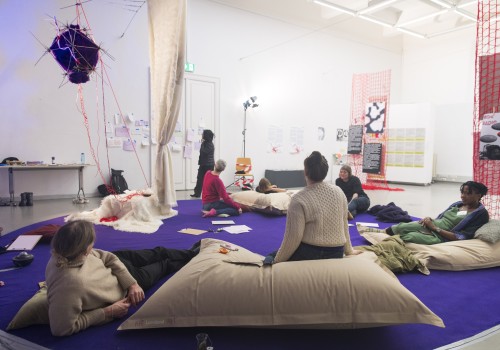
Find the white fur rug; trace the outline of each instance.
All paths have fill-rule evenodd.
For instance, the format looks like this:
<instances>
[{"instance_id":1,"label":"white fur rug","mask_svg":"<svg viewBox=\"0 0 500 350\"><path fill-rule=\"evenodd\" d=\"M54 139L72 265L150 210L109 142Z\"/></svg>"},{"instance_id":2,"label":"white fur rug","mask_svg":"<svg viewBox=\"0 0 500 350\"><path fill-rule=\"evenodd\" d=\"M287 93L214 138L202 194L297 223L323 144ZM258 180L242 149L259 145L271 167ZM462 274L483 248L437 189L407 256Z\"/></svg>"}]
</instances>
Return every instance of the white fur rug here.
<instances>
[{"instance_id":1,"label":"white fur rug","mask_svg":"<svg viewBox=\"0 0 500 350\"><path fill-rule=\"evenodd\" d=\"M119 195L109 195L102 200L99 208L93 210L70 214L65 218L65 222L79 220L83 220L91 222L95 224L110 226L118 230L130 232L152 233L156 232L163 223L162 220L178 215L177 211L172 209L166 214L161 212L157 196L150 191L127 191L123 194ZM102 218L118 217L117 221L101 221Z\"/></svg>"}]
</instances>

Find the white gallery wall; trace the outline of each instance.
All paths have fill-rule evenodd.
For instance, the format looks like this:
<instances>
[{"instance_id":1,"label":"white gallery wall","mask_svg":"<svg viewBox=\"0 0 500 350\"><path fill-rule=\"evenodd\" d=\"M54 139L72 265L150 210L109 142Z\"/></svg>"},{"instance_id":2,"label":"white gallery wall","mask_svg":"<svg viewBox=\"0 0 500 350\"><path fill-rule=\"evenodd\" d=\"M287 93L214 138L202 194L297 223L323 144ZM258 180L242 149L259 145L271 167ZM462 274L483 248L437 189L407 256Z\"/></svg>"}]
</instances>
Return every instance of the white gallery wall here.
<instances>
[{"instance_id":1,"label":"white gallery wall","mask_svg":"<svg viewBox=\"0 0 500 350\"><path fill-rule=\"evenodd\" d=\"M472 167L473 147L472 141L475 73L476 29L474 27L427 40L414 39L410 37L406 39L403 54L402 92L401 103L416 103L427 102L432 104L435 108L434 141L435 165L435 178L448 181L462 181L471 180L473 171Z\"/></svg>"},{"instance_id":2,"label":"white gallery wall","mask_svg":"<svg viewBox=\"0 0 500 350\"><path fill-rule=\"evenodd\" d=\"M60 67L50 54L43 55L57 34L55 19L62 29L69 23L76 24L77 12L73 1L63 0L0 0L0 106L0 122L2 133L0 140L0 159L12 156L24 161L43 161L46 165L54 156L56 163L80 163L80 153L85 152L86 162L94 165L86 168L84 172L84 189L87 194L97 193L97 186L104 182L95 164L101 164L103 176L108 177L108 153L111 168L125 170L125 176L130 186L143 188L150 177L149 150L138 146L137 153L117 148L105 149L106 141L104 133L104 117L111 121L116 113L128 114L132 113L136 119L149 119L149 49L146 4L130 23L133 13L116 3L101 1L85 2L80 18L83 27L90 28L96 43L103 49L102 55L106 68L105 74L98 69L90 81L82 85L82 99L78 93L78 86L67 81ZM15 172L14 181L16 197L22 192L33 192L35 197L75 196L78 190L77 174L75 170ZM7 171L0 168L0 197L7 198L9 193ZM89 132L84 123L83 109L88 119ZM91 154L93 148L99 163L95 162Z\"/></svg>"},{"instance_id":3,"label":"white gallery wall","mask_svg":"<svg viewBox=\"0 0 500 350\"><path fill-rule=\"evenodd\" d=\"M189 0L188 5L188 36L187 57L196 67L195 74L220 77L221 83L221 119L220 128L221 148L218 154L230 164L242 155L243 102L251 96L258 96L259 107L247 111L246 155L252 158L254 176L258 179L263 176L266 169L303 169L303 159L316 149L324 153L330 162L339 145L336 139L337 128L347 129L349 124L353 74L377 72L388 69L392 70L391 99L398 102L401 89L401 55L399 51L391 51L325 34L320 31L313 31L204 0ZM279 127L283 132L283 151L275 154L268 152L268 127ZM304 147L301 153L295 154L290 153L290 133L294 128L303 129ZM324 127L326 131L324 141L318 141L318 127ZM228 172L222 175L226 183L230 183L233 175Z\"/></svg>"},{"instance_id":4,"label":"white gallery wall","mask_svg":"<svg viewBox=\"0 0 500 350\"><path fill-rule=\"evenodd\" d=\"M266 169L300 169L304 158L314 150L319 150L332 160L332 155L345 145L336 141L337 128L347 129L350 121L351 86L353 74L392 70L391 104L431 102L437 109L435 151L437 155L437 173L452 177L466 177L472 175L472 142L469 146L464 141L472 129L472 117L475 39L473 30L421 42L407 39L403 50L389 49L375 43L368 44L317 31L313 31L206 0L187 0L187 60L195 65L195 74L220 78L220 132L217 136L220 147L215 154L228 161L228 170L221 176L226 184L232 183L235 158L242 155L243 102L251 96L258 96L259 107L247 111L246 155L252 158L256 178L263 176ZM42 160L49 163L52 155L61 163L79 162L80 152L85 152L87 161L94 164L82 115L76 86L70 83L60 86L63 81L62 70L49 54L35 64L45 49L40 43L49 46L55 35L49 16L55 16L63 23L73 22L75 11L70 0L5 0L0 3L0 75L0 119L3 132L0 141L0 158L15 156L23 160ZM114 60L104 55L113 90L106 88L106 110L110 117L119 112L133 113L136 119L149 118L148 49L147 7L142 8L130 23L131 13L105 1L94 1L83 4L96 41ZM56 172L41 172L37 174L20 173L16 175L16 192L32 191L36 197L73 196L76 190L73 175ZM138 147L137 154L114 148L108 150L111 168L124 170L130 188L143 188L151 176L150 148ZM108 168L104 137L97 138L99 126L94 121L103 117L102 101L95 96L95 81L83 84L93 146L99 145L99 158L103 172ZM268 131L271 127L283 130L283 148L281 153L268 153ZM85 191L91 195L102 182L96 166L85 169ZM290 153L291 130L303 130L303 150L297 154ZM0 197L8 197L7 171L0 169ZM459 143L461 162L453 162L452 154L457 150L451 143ZM326 128L325 140L318 140L317 127ZM448 128L453 123L453 132L439 132Z\"/></svg>"}]
</instances>

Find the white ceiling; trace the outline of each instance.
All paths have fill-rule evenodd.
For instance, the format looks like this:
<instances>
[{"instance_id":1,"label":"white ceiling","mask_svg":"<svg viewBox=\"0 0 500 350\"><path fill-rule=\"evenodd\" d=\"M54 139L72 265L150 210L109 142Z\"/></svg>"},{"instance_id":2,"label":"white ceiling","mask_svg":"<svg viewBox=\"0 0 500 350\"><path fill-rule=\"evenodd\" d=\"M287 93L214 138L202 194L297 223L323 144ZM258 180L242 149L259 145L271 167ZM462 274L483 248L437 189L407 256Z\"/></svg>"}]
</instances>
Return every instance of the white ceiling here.
<instances>
[{"instance_id":1,"label":"white ceiling","mask_svg":"<svg viewBox=\"0 0 500 350\"><path fill-rule=\"evenodd\" d=\"M426 40L475 26L478 6L477 1L465 0L340 0L211 0L218 3L314 30L321 30L355 36L370 40L401 41L402 37L410 35L419 37ZM322 6L316 2L322 2L333 7ZM369 20L374 20L380 23L374 23Z\"/></svg>"}]
</instances>

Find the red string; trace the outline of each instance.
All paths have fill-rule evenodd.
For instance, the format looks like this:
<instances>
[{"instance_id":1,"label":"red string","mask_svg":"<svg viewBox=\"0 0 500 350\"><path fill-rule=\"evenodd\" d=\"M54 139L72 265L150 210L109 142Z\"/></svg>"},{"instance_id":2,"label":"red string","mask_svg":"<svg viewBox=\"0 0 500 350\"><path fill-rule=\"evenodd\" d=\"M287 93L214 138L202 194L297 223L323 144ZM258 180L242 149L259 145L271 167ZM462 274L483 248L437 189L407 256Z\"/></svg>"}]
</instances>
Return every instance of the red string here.
<instances>
[{"instance_id":1,"label":"red string","mask_svg":"<svg viewBox=\"0 0 500 350\"><path fill-rule=\"evenodd\" d=\"M89 146L92 158L97 166L97 170L107 188L109 193L117 195L114 189L105 178L102 171L98 155L94 148L91 137L88 117L85 106L82 85L78 84L78 93L80 105L80 109L83 117L83 122L86 129ZM100 54L99 59L101 71L101 83L103 116L105 128L107 126L106 119L106 107L104 93L104 77L105 77L113 96L121 117L123 124L126 124L123 114L104 63ZM81 16L84 16L89 37L95 42L89 22L81 2L82 1L78 0L75 7L76 8L77 24L81 27ZM129 139L132 144L134 153L144 178L147 187L150 187L149 183L137 152L136 146L128 128L127 129ZM99 105L98 85L96 83L96 116L98 139L97 150L99 150L100 138ZM108 170L111 174L111 168L108 143L106 137L106 155ZM121 201L126 201L137 195L142 195L142 191L122 197L116 197Z\"/></svg>"}]
</instances>

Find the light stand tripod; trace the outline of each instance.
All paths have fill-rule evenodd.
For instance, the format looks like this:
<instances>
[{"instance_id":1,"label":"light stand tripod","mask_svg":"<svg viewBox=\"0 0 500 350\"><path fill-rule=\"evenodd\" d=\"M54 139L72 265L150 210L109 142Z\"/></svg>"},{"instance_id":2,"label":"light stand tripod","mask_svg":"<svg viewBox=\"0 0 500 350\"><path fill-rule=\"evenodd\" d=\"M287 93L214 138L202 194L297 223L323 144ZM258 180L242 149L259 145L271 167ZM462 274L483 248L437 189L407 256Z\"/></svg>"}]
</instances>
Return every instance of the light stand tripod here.
<instances>
[{"instance_id":1,"label":"light stand tripod","mask_svg":"<svg viewBox=\"0 0 500 350\"><path fill-rule=\"evenodd\" d=\"M244 127L242 132L243 138L243 157L246 158L246 124L247 110L250 106L251 109L259 106L255 102L257 98L256 96L253 96L243 103L244 111Z\"/></svg>"}]
</instances>

